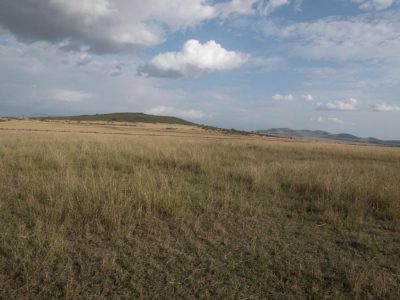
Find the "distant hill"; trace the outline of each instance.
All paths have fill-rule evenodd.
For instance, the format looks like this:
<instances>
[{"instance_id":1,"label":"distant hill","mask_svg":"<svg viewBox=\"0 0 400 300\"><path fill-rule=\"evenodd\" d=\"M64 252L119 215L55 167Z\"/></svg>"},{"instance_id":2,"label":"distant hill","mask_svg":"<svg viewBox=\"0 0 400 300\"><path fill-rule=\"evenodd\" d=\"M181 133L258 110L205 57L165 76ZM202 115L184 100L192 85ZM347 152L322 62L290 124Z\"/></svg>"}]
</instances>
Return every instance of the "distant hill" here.
<instances>
[{"instance_id":1,"label":"distant hill","mask_svg":"<svg viewBox=\"0 0 400 300\"><path fill-rule=\"evenodd\" d=\"M166 116L160 116L152 115L141 113L110 113L108 114L82 115L74 116L40 116L31 117L32 119L51 120L63 120L86 121L105 121L128 122L156 123L176 124L187 125L198 125L196 124L176 117Z\"/></svg>"},{"instance_id":2,"label":"distant hill","mask_svg":"<svg viewBox=\"0 0 400 300\"><path fill-rule=\"evenodd\" d=\"M400 146L400 141L392 140L382 140L371 137L367 138L361 138L350 134L344 133L334 134L324 131L318 130L314 131L310 130L295 130L288 128L272 128L274 129L262 130L258 130L257 133L266 135L293 138L315 139L322 140L328 140L342 142L364 144L368 144L388 146Z\"/></svg>"},{"instance_id":3,"label":"distant hill","mask_svg":"<svg viewBox=\"0 0 400 300\"><path fill-rule=\"evenodd\" d=\"M126 112L122 113L117 113L101 114L89 115L67 116L53 116L36 114L29 117L30 119L43 120L61 120L84 121L88 121L131 122L154 123L176 124L185 125L197 126L202 128L206 130L217 131L224 134L232 134L247 135L256 134L255 132L241 131L242 130L220 128L218 127L201 124L190 122L180 118L169 116L162 116L152 115L141 113L133 113Z\"/></svg>"}]
</instances>

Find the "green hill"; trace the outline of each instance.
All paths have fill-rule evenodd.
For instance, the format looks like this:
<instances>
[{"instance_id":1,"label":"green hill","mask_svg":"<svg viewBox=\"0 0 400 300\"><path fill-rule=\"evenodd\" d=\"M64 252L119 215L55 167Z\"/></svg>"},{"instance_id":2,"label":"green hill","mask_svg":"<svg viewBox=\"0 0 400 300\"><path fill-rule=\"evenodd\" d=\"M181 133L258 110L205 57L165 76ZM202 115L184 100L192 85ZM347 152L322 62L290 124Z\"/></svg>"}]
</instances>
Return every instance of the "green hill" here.
<instances>
[{"instance_id":1,"label":"green hill","mask_svg":"<svg viewBox=\"0 0 400 300\"><path fill-rule=\"evenodd\" d=\"M189 125L198 125L196 124L176 117L166 116L162 116L150 115L142 113L111 113L107 114L84 115L72 116L53 116L39 117L35 117L32 119L51 120L63 120L86 121L105 121L128 122L158 123L176 124Z\"/></svg>"}]
</instances>

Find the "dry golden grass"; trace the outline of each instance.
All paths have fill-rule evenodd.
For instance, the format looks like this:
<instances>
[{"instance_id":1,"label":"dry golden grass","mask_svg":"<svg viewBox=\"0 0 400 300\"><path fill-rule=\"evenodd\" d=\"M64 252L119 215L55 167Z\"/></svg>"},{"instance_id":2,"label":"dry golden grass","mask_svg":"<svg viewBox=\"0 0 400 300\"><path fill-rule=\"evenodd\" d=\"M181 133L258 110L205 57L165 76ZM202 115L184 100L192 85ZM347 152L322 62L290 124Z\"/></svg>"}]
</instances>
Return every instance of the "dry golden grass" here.
<instances>
[{"instance_id":1,"label":"dry golden grass","mask_svg":"<svg viewBox=\"0 0 400 300\"><path fill-rule=\"evenodd\" d=\"M9 121L0 123L0 130L17 131L55 132L71 133L104 134L135 136L158 136L185 137L229 139L243 139L245 136L234 134L224 135L214 130L207 130L197 126L183 125L178 124L146 123L110 122L88 121L53 120L51 121L27 120L19 120L15 119ZM246 139L254 139L260 137L254 136L247 136Z\"/></svg>"},{"instance_id":2,"label":"dry golden grass","mask_svg":"<svg viewBox=\"0 0 400 300\"><path fill-rule=\"evenodd\" d=\"M172 298L305 299L400 299L400 149L359 146L223 135L192 127L169 125L77 124L31 121L0 122L0 211L0 298L66 298Z\"/></svg>"}]
</instances>

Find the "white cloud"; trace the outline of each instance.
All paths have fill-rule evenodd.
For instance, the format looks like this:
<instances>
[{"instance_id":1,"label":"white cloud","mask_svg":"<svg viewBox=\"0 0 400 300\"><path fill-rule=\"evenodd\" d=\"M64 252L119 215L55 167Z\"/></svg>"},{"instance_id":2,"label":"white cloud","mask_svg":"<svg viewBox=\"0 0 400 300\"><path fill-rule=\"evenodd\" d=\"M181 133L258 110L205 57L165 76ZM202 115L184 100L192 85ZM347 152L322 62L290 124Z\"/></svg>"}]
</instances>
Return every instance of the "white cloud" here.
<instances>
[{"instance_id":1,"label":"white cloud","mask_svg":"<svg viewBox=\"0 0 400 300\"><path fill-rule=\"evenodd\" d=\"M345 123L342 119L335 117L330 117L326 118L326 117L319 116L319 117L315 119L313 118L312 117L311 121L315 121L319 123L323 123L327 122L337 124L345 124Z\"/></svg>"},{"instance_id":2,"label":"white cloud","mask_svg":"<svg viewBox=\"0 0 400 300\"><path fill-rule=\"evenodd\" d=\"M187 109L179 109L174 107L164 106L156 106L146 111L146 113L150 114L159 115L171 115L178 116L186 118L199 119L206 117L206 116L202 111L190 109L186 110Z\"/></svg>"},{"instance_id":3,"label":"white cloud","mask_svg":"<svg viewBox=\"0 0 400 300\"><path fill-rule=\"evenodd\" d=\"M274 94L276 95L272 96L272 99L278 101L283 101L281 100L288 101L292 101L294 100L294 96L291 94L286 95Z\"/></svg>"},{"instance_id":4,"label":"white cloud","mask_svg":"<svg viewBox=\"0 0 400 300\"><path fill-rule=\"evenodd\" d=\"M254 6L258 0L232 0L232 1L220 3L215 6L215 7L219 13L222 17L226 17L232 14L236 14L251 15L255 13L256 11L254 8Z\"/></svg>"},{"instance_id":5,"label":"white cloud","mask_svg":"<svg viewBox=\"0 0 400 300\"><path fill-rule=\"evenodd\" d=\"M216 4L215 8L219 16L226 17L232 14L251 15L258 13L262 15L268 15L279 8L289 5L293 3L295 11L300 11L303 0L232 0Z\"/></svg>"},{"instance_id":6,"label":"white cloud","mask_svg":"<svg viewBox=\"0 0 400 300\"><path fill-rule=\"evenodd\" d=\"M384 103L380 104L377 104L373 106L374 111L381 112L399 112L400 110L400 106L396 105L391 105Z\"/></svg>"},{"instance_id":7,"label":"white cloud","mask_svg":"<svg viewBox=\"0 0 400 300\"><path fill-rule=\"evenodd\" d=\"M295 11L297 12L301 12L302 10L302 5L304 0L295 0Z\"/></svg>"},{"instance_id":8,"label":"white cloud","mask_svg":"<svg viewBox=\"0 0 400 300\"><path fill-rule=\"evenodd\" d=\"M236 68L248 60L249 55L238 52L226 50L219 44L212 40L202 44L197 40L192 39L187 41L183 46L181 51L177 52L168 52L159 54L153 58L150 62L140 68L139 69L139 73L149 76L160 77L195 77L205 73L219 71L224 71Z\"/></svg>"},{"instance_id":9,"label":"white cloud","mask_svg":"<svg viewBox=\"0 0 400 300\"><path fill-rule=\"evenodd\" d=\"M291 0L271 0L263 2L259 5L259 9L264 15L268 15L269 14L278 8L282 6L283 6L287 5L291 3Z\"/></svg>"},{"instance_id":10,"label":"white cloud","mask_svg":"<svg viewBox=\"0 0 400 300\"><path fill-rule=\"evenodd\" d=\"M304 94L306 95L302 95L302 99L308 101L314 101L314 97L310 94Z\"/></svg>"},{"instance_id":11,"label":"white cloud","mask_svg":"<svg viewBox=\"0 0 400 300\"><path fill-rule=\"evenodd\" d=\"M290 49L294 54L313 59L323 59L344 61L351 60L359 61L376 59L387 60L391 59L400 60L400 14L397 12L389 12L374 16L369 14L353 17L328 17L310 22L300 22L281 26L270 21L266 21L263 26L267 35L276 36L283 40L290 40Z\"/></svg>"},{"instance_id":12,"label":"white cloud","mask_svg":"<svg viewBox=\"0 0 400 300\"><path fill-rule=\"evenodd\" d=\"M397 0L352 0L353 3L359 4L359 8L363 10L383 10L389 8L395 4L400 2Z\"/></svg>"},{"instance_id":13,"label":"white cloud","mask_svg":"<svg viewBox=\"0 0 400 300\"><path fill-rule=\"evenodd\" d=\"M317 103L317 108L320 110L334 110L349 111L353 111L358 109L358 100L353 98L349 98L351 99L343 100L335 100L330 102L324 103Z\"/></svg>"},{"instance_id":14,"label":"white cloud","mask_svg":"<svg viewBox=\"0 0 400 300\"><path fill-rule=\"evenodd\" d=\"M327 120L333 123L340 124L344 124L345 122L341 119L334 117L330 117L332 118L327 118Z\"/></svg>"},{"instance_id":15,"label":"white cloud","mask_svg":"<svg viewBox=\"0 0 400 300\"><path fill-rule=\"evenodd\" d=\"M54 89L49 91L49 97L55 100L65 102L80 102L91 98L92 96L91 94L86 92L73 90L59 89Z\"/></svg>"},{"instance_id":16,"label":"white cloud","mask_svg":"<svg viewBox=\"0 0 400 300\"><path fill-rule=\"evenodd\" d=\"M141 19L147 21L156 20L165 24L174 30L177 30L194 26L205 20L217 17L218 13L214 6L208 4L203 0L171 0L167 1L163 0L150 0L142 2L136 1L128 1L132 2L129 6L129 10L132 14L139 6L140 12L136 15ZM128 2L125 0L117 0L121 2ZM139 15L143 14L141 18Z\"/></svg>"}]
</instances>

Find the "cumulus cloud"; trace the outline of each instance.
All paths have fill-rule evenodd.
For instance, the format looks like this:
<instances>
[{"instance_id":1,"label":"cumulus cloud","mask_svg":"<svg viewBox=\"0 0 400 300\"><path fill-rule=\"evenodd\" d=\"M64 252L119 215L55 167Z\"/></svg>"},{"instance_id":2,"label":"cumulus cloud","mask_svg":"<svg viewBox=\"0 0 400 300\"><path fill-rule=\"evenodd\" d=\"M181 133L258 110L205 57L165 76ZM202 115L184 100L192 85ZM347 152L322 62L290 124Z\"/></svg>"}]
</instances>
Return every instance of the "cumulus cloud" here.
<instances>
[{"instance_id":1,"label":"cumulus cloud","mask_svg":"<svg viewBox=\"0 0 400 300\"><path fill-rule=\"evenodd\" d=\"M180 77L195 77L204 73L230 70L238 67L248 60L249 55L238 52L225 50L220 44L212 40L202 44L197 40L192 39L187 41L183 46L181 51L177 52L168 52L159 54L156 56L149 62L138 70L139 74L155 77L171 77L175 78Z\"/></svg>"},{"instance_id":2,"label":"cumulus cloud","mask_svg":"<svg viewBox=\"0 0 400 300\"><path fill-rule=\"evenodd\" d=\"M186 118L199 119L206 117L206 116L202 111L190 109L186 110L187 109L181 109L173 107L165 106L156 106L146 111L146 113L150 114L159 115L172 115Z\"/></svg>"},{"instance_id":3,"label":"cumulus cloud","mask_svg":"<svg viewBox=\"0 0 400 300\"><path fill-rule=\"evenodd\" d=\"M359 8L363 10L383 10L389 8L395 4L399 3L399 1L397 0L353 0L351 1L359 5Z\"/></svg>"},{"instance_id":4,"label":"cumulus cloud","mask_svg":"<svg viewBox=\"0 0 400 300\"><path fill-rule=\"evenodd\" d=\"M0 25L14 33L22 41L44 41L61 44L67 49L78 49L82 47L86 47L95 52L101 53L136 49L157 44L162 40L160 30L144 23L139 19L134 18L128 22L119 11L119 7L106 0L97 1L91 0L75 1L59 0L45 0L41 1L31 0L2 0L0 4Z\"/></svg>"},{"instance_id":5,"label":"cumulus cloud","mask_svg":"<svg viewBox=\"0 0 400 300\"><path fill-rule=\"evenodd\" d=\"M163 41L163 25L167 26L173 30L178 30L193 26L203 21L217 16L217 12L214 7L207 4L202 0L172 0L168 1L160 0L136 1L114 0L1 0L0 4L0 25L11 32L20 39L26 41L45 41L53 43L63 43L66 49L78 49L84 47L96 53L104 53L134 50L155 45Z\"/></svg>"},{"instance_id":6,"label":"cumulus cloud","mask_svg":"<svg viewBox=\"0 0 400 300\"><path fill-rule=\"evenodd\" d=\"M91 98L92 96L91 94L83 91L72 90L60 89L51 89L49 93L49 97L55 100L65 102L80 102Z\"/></svg>"},{"instance_id":7,"label":"cumulus cloud","mask_svg":"<svg viewBox=\"0 0 400 300\"><path fill-rule=\"evenodd\" d=\"M335 100L330 102L324 103L320 103L322 102L317 103L317 108L320 110L332 110L349 111L353 111L358 109L358 105L359 101L357 99L351 98L350 99L344 100Z\"/></svg>"},{"instance_id":8,"label":"cumulus cloud","mask_svg":"<svg viewBox=\"0 0 400 300\"><path fill-rule=\"evenodd\" d=\"M400 112L400 106L396 105L391 105L384 103L380 103L382 104L377 104L373 106L373 110L379 112Z\"/></svg>"},{"instance_id":9,"label":"cumulus cloud","mask_svg":"<svg viewBox=\"0 0 400 300\"><path fill-rule=\"evenodd\" d=\"M274 94L276 95L272 96L272 99L278 101L292 101L294 100L294 96L292 94L284 95L279 94Z\"/></svg>"}]
</instances>

